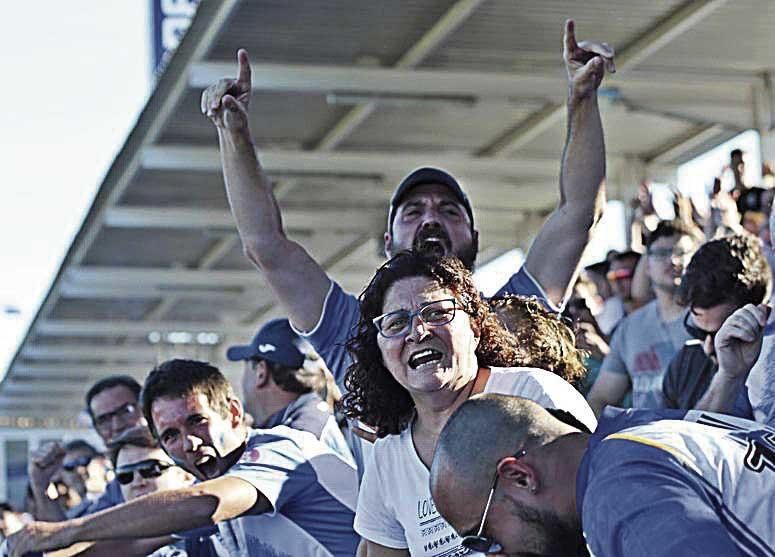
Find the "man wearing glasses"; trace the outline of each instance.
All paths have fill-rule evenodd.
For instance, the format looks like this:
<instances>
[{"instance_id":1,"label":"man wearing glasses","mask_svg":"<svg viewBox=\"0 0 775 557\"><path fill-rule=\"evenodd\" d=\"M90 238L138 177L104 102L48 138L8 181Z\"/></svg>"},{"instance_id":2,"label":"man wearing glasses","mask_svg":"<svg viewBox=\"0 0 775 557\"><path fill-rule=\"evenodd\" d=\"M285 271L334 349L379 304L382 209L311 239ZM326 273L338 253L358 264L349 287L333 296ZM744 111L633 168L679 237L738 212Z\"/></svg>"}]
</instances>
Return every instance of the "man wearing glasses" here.
<instances>
[{"instance_id":1,"label":"man wearing glasses","mask_svg":"<svg viewBox=\"0 0 775 557\"><path fill-rule=\"evenodd\" d=\"M663 392L667 407L683 409L695 408L730 412L731 408L712 408L702 399L715 374L719 373L732 379L746 375L758 356L769 309L764 304L771 286L771 272L758 240L754 236L738 234L707 242L693 256L682 279L678 297L689 310L684 320L685 328L692 337L681 349L671 362L663 382Z\"/></svg>"},{"instance_id":2,"label":"man wearing glasses","mask_svg":"<svg viewBox=\"0 0 775 557\"><path fill-rule=\"evenodd\" d=\"M701 233L680 221L662 221L647 240L647 264L648 274L656 295L656 299L630 314L618 324L610 343L610 351L602 363L600 373L588 396L588 402L598 416L606 405L618 405L631 387L634 408L663 408L662 381L668 365L673 357L690 337L684 328L683 321L686 311L677 298L682 274L690 258L702 240Z\"/></svg>"},{"instance_id":3,"label":"man wearing glasses","mask_svg":"<svg viewBox=\"0 0 775 557\"><path fill-rule=\"evenodd\" d=\"M586 545L590 554L609 557L659 557L691 555L738 555L775 556L775 429L730 416L695 411L606 409L594 434L585 433L557 419L534 402L522 398L488 394L470 398L451 417L440 436L431 470L431 490L438 510L463 537L462 545L470 550L494 555L583 555Z\"/></svg>"},{"instance_id":4,"label":"man wearing glasses","mask_svg":"<svg viewBox=\"0 0 775 557\"><path fill-rule=\"evenodd\" d=\"M123 432L140 424L145 424L139 404L140 384L131 376L115 375L101 379L90 388L86 395L86 406L95 430L107 446ZM68 518L60 506L53 500L49 498L46 492L52 478L60 468L66 455L65 449L59 443L47 443L30 454L28 472L35 502L37 520L58 521ZM69 518L90 514L124 502L117 481L111 481L103 495L87 506L81 507Z\"/></svg>"}]
</instances>

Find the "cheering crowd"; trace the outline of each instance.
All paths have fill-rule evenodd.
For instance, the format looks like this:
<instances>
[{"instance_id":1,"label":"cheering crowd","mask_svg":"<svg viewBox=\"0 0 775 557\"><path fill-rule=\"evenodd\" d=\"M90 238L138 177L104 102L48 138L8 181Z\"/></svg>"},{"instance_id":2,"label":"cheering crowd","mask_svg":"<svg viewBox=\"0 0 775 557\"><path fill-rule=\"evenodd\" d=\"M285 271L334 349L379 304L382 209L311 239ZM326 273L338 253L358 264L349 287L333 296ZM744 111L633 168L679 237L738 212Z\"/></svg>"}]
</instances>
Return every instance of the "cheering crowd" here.
<instances>
[{"instance_id":1,"label":"cheering crowd","mask_svg":"<svg viewBox=\"0 0 775 557\"><path fill-rule=\"evenodd\" d=\"M483 298L471 280L479 242L474 209L455 177L430 166L413 171L397 185L389 204L384 239L387 259L358 297L343 290L302 247L285 236L281 212L256 153L248 123L251 75L247 51L238 51L238 77L217 82L203 93L201 108L217 129L228 199L245 251L288 315L263 325L249 345L229 347L227 359L244 363L240 394L216 367L204 362L175 358L150 370L142 386L129 376L108 376L89 388L85 403L95 430L109 449L104 455L83 441L45 444L30 455L28 511L35 517L6 540L10 556L54 550L53 555L446 556L473 554L571 556L775 555L775 428L775 337L769 325L771 282L768 190L743 184L740 152L731 155L734 189L715 187L707 212L678 197L673 220L659 220L645 185L636 203L636 250L613 253L603 262L579 270L580 261L605 205L605 148L596 92L606 74L615 71L613 50L606 43L576 42L573 21L566 22L563 55L568 76L567 135L561 163L559 204L540 229L522 265L491 300Z\"/></svg>"}]
</instances>

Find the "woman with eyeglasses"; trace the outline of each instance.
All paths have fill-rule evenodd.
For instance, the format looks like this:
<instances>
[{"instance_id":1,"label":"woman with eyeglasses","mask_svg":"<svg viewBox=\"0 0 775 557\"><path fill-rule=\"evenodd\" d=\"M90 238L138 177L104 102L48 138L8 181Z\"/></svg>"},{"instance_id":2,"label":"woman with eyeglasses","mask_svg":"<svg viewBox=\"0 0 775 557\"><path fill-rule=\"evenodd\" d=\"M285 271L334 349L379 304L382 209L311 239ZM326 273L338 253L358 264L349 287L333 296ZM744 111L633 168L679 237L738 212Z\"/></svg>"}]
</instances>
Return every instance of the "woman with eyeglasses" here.
<instances>
[{"instance_id":1,"label":"woman with eyeglasses","mask_svg":"<svg viewBox=\"0 0 775 557\"><path fill-rule=\"evenodd\" d=\"M437 512L429 491L429 469L438 435L452 412L473 394L484 392L517 395L534 400L543 406L565 410L593 430L596 424L593 413L581 395L559 376L541 369L520 367L521 362L530 361L529 351L502 326L476 288L469 271L454 257L434 258L411 252L400 253L381 267L360 297L361 318L348 347L354 360L344 380L348 391L342 402L345 414L375 428L378 437L361 486L354 528L366 541L367 557L414 555L433 557L468 554L468 550L460 546L460 537Z\"/></svg>"}]
</instances>

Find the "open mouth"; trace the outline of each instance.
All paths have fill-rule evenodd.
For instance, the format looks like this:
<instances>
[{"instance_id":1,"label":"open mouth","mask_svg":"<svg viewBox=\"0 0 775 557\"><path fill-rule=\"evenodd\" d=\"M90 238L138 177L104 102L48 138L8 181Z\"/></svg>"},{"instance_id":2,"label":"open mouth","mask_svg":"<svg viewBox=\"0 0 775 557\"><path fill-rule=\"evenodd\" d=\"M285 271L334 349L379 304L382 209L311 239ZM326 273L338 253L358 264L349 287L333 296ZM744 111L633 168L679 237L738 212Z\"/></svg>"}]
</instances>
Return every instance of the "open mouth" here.
<instances>
[{"instance_id":1,"label":"open mouth","mask_svg":"<svg viewBox=\"0 0 775 557\"><path fill-rule=\"evenodd\" d=\"M416 369L436 363L442 360L443 354L436 350L428 348L414 353L410 356L408 363L411 368L416 370Z\"/></svg>"},{"instance_id":2,"label":"open mouth","mask_svg":"<svg viewBox=\"0 0 775 557\"><path fill-rule=\"evenodd\" d=\"M218 471L217 462L216 458L210 455L204 455L197 458L194 464L198 472L206 479L210 479L216 476Z\"/></svg>"},{"instance_id":3,"label":"open mouth","mask_svg":"<svg viewBox=\"0 0 775 557\"><path fill-rule=\"evenodd\" d=\"M451 251L451 244L449 238L443 229L436 229L432 230L423 230L417 235L413 244L413 250L438 256L442 256Z\"/></svg>"}]
</instances>

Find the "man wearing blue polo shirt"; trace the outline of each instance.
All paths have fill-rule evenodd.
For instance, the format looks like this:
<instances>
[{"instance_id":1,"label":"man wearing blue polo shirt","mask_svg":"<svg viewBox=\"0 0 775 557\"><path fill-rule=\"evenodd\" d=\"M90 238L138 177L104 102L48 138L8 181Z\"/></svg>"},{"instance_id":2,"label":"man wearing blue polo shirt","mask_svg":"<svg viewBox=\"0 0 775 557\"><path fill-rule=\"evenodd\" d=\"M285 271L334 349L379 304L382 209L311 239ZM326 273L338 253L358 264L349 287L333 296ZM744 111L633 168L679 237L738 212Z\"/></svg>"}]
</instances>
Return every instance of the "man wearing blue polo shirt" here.
<instances>
[{"instance_id":1,"label":"man wearing blue polo shirt","mask_svg":"<svg viewBox=\"0 0 775 557\"><path fill-rule=\"evenodd\" d=\"M144 539L188 531L197 538L207 534L218 556L274 557L288 555L303 557L342 557L354 555L359 540L352 527L357 496L357 476L353 465L332 452L310 434L281 426L268 430L251 430L245 427L242 407L224 376L214 367L200 361L171 360L160 365L146 377L142 395L143 413L165 452L200 481L195 486L150 494L94 515L56 523L33 522L9 540L13 557L21 557L25 552L66 547L78 542L117 539Z\"/></svg>"},{"instance_id":2,"label":"man wearing blue polo shirt","mask_svg":"<svg viewBox=\"0 0 775 557\"><path fill-rule=\"evenodd\" d=\"M470 550L496 554L580 555L586 546L592 555L609 557L740 556L775 557L775 429L727 415L677 410L622 410L609 407L603 412L593 435L577 430L528 399L498 395L486 395L470 398L450 417L438 441L431 471L431 489L437 509L463 537L461 544Z\"/></svg>"},{"instance_id":3,"label":"man wearing blue polo shirt","mask_svg":"<svg viewBox=\"0 0 775 557\"><path fill-rule=\"evenodd\" d=\"M352 460L352 456L331 409L318 393L326 384L325 369L315 354L305 354L300 348L302 342L291 328L287 319L274 319L265 324L256 334L250 344L232 346L227 351L227 358L232 361L243 361L242 398L245 409L254 419L254 427L267 428L284 425L294 429L310 432L333 451L348 460Z\"/></svg>"}]
</instances>

